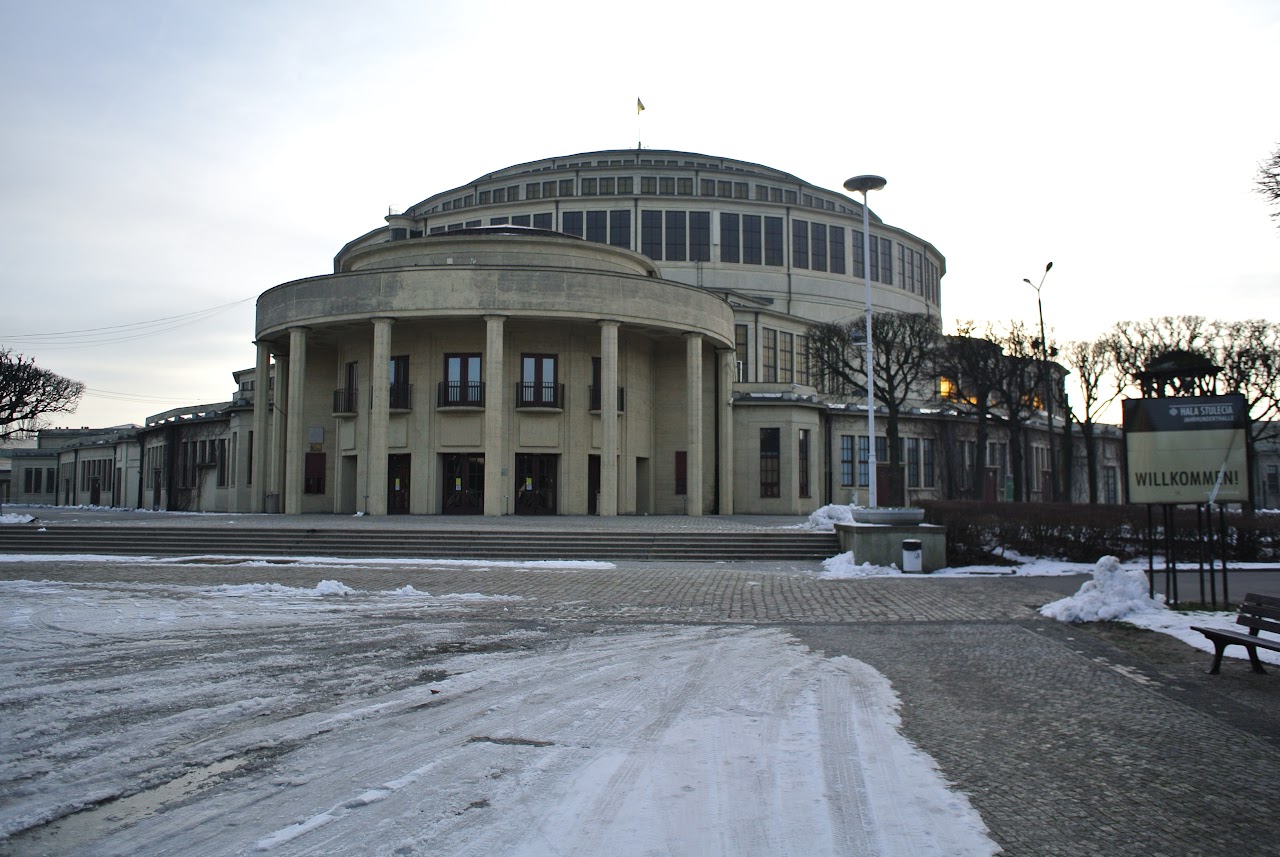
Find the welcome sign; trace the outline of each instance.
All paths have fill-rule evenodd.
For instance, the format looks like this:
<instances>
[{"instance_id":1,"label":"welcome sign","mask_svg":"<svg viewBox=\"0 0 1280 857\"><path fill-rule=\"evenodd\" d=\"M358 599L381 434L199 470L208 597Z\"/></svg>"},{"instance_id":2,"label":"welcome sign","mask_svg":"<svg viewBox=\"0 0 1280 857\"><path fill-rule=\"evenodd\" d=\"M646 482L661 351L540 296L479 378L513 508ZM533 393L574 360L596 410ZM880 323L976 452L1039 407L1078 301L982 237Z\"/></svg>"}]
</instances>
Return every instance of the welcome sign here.
<instances>
[{"instance_id":1,"label":"welcome sign","mask_svg":"<svg viewBox=\"0 0 1280 857\"><path fill-rule=\"evenodd\" d=\"M1126 447L1129 500L1134 503L1173 504L1246 502L1249 498L1249 478L1247 458L1247 434L1249 421L1245 396L1235 394L1223 396L1149 399L1128 399L1123 402L1123 423Z\"/></svg>"}]
</instances>

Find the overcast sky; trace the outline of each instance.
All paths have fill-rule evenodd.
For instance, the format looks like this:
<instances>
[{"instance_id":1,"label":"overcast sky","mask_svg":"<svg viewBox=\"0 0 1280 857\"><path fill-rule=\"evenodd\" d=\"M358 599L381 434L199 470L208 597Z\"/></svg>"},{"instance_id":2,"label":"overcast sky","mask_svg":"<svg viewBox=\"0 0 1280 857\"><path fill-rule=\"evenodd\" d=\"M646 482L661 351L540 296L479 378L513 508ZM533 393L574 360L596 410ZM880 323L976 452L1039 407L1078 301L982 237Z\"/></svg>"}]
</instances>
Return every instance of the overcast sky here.
<instances>
[{"instance_id":1,"label":"overcast sky","mask_svg":"<svg viewBox=\"0 0 1280 857\"><path fill-rule=\"evenodd\" d=\"M1220 319L1280 318L1280 229L1253 183L1259 165L1280 143L1274 59L1280 55L1280 4L1269 0L1013 2L672 2L322 2L1 0L0 246L4 257L0 342L91 389L75 415L54 417L54 425L133 423L174 406L229 399L233 370L253 365L253 300L276 283L329 272L342 244L382 224L385 213L514 163L637 143L758 162L836 190L849 175L878 172L889 180L871 205L884 219L933 243L948 260L942 287L946 320L1036 321L1034 282L1053 261L1043 292L1046 321L1061 340L1093 338L1116 321L1190 312ZM113 341L77 348L86 336L20 338L167 319L171 322L104 334Z\"/></svg>"}]
</instances>

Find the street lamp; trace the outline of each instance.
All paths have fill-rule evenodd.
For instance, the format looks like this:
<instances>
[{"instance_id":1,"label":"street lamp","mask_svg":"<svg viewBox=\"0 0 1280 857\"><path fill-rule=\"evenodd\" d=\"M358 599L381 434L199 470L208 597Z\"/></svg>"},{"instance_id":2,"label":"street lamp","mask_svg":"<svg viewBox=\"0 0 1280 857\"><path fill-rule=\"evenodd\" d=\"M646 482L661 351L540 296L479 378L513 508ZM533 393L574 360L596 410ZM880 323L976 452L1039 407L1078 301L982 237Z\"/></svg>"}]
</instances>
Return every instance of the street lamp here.
<instances>
[{"instance_id":1,"label":"street lamp","mask_svg":"<svg viewBox=\"0 0 1280 857\"><path fill-rule=\"evenodd\" d=\"M869 248L870 244L867 198L869 191L883 189L887 183L885 178L874 175L860 175L846 180L843 185L846 190L861 193L863 200L862 218L863 222L863 252L864 278L866 286L865 312L866 316L865 357L869 457L868 494L868 508L877 508L877 491L874 390L873 373L872 316L872 304Z\"/></svg>"},{"instance_id":2,"label":"street lamp","mask_svg":"<svg viewBox=\"0 0 1280 857\"><path fill-rule=\"evenodd\" d=\"M1038 285L1027 278L1023 280L1036 290L1039 318L1041 351L1045 374L1044 382L1046 415L1048 423L1050 480L1050 499L1056 501L1058 497L1056 472L1057 468L1054 436L1052 375L1048 363L1048 346L1045 329L1041 293L1042 286L1049 270L1054 266L1050 261L1046 266Z\"/></svg>"}]
</instances>

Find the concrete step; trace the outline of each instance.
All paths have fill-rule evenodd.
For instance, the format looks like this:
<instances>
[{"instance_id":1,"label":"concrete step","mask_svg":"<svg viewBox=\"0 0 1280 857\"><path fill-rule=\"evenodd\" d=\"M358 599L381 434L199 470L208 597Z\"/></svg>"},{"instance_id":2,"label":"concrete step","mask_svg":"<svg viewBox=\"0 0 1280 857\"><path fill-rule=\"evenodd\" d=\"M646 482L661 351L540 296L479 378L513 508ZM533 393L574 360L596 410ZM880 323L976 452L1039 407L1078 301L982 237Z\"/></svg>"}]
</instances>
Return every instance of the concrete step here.
<instances>
[{"instance_id":1,"label":"concrete step","mask_svg":"<svg viewBox=\"0 0 1280 857\"><path fill-rule=\"evenodd\" d=\"M667 560L811 560L831 557L840 551L836 534L801 531L711 532L650 532L518 530L509 531L369 529L238 528L224 531L201 527L132 528L50 525L43 527L6 527L0 530L0 552L12 554L99 554L169 556L208 554L235 556L311 556L464 559Z\"/></svg>"}]
</instances>

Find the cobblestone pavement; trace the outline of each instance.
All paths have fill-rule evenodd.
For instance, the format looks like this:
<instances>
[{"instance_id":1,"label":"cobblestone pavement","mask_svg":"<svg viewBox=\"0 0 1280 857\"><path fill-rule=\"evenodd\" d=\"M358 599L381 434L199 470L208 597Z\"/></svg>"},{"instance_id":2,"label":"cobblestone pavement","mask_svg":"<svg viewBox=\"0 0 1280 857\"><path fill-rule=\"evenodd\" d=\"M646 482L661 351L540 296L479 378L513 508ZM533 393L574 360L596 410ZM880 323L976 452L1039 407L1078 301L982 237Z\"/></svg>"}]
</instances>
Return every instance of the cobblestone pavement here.
<instances>
[{"instance_id":1,"label":"cobblestone pavement","mask_svg":"<svg viewBox=\"0 0 1280 857\"><path fill-rule=\"evenodd\" d=\"M1275 797L1280 781L1280 674L1252 675L1244 661L1230 661L1220 676L1206 675L1209 657L1169 637L1115 625L1066 626L1040 618L1033 608L1078 588L1082 578L903 579L817 580L817 563L618 564L614 569L535 570L518 568L369 566L315 568L302 565L124 564L61 562L0 563L0 577L106 583L120 581L192 584L267 582L306 587L333 578L359 590L388 590L408 584L433 593L474 592L520 596L521 600L441 610L434 618L518 624L532 621L563 633L582 633L613 625L664 623L755 623L781 626L814 650L857 658L884 672L901 698L904 733L935 759L944 775L968 795L1008 855L1277 855Z\"/></svg>"}]
</instances>

